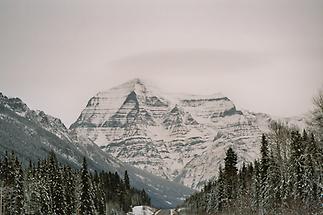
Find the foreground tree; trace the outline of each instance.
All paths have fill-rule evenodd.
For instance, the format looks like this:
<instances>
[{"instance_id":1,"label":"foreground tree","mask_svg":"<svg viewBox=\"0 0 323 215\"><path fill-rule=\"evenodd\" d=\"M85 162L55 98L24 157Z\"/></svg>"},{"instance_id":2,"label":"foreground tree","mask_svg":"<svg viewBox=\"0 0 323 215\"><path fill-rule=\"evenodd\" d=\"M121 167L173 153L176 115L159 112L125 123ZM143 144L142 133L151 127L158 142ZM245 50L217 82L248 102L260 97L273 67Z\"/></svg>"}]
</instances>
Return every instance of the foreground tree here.
<instances>
[{"instance_id":1,"label":"foreground tree","mask_svg":"<svg viewBox=\"0 0 323 215\"><path fill-rule=\"evenodd\" d=\"M233 207L235 203L235 200L237 196L238 178L237 174L238 170L236 166L237 164L237 155L230 146L226 153L224 171L224 197L225 207Z\"/></svg>"},{"instance_id":2,"label":"foreground tree","mask_svg":"<svg viewBox=\"0 0 323 215\"><path fill-rule=\"evenodd\" d=\"M81 172L81 184L80 203L79 211L81 214L92 215L95 213L95 209L94 204L92 193L92 186L91 184L89 172L88 172L86 159L84 158L82 167Z\"/></svg>"}]
</instances>

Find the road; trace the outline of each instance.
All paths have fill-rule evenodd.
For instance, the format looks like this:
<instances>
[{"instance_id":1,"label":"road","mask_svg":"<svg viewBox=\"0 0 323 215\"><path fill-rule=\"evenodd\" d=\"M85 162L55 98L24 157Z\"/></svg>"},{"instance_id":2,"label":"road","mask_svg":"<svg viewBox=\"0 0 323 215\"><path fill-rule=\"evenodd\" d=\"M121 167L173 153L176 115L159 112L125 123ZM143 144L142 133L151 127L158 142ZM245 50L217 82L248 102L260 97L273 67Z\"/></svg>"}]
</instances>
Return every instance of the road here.
<instances>
[{"instance_id":1,"label":"road","mask_svg":"<svg viewBox=\"0 0 323 215\"><path fill-rule=\"evenodd\" d=\"M162 210L158 210L154 215L176 215L179 214L172 209L160 209Z\"/></svg>"}]
</instances>

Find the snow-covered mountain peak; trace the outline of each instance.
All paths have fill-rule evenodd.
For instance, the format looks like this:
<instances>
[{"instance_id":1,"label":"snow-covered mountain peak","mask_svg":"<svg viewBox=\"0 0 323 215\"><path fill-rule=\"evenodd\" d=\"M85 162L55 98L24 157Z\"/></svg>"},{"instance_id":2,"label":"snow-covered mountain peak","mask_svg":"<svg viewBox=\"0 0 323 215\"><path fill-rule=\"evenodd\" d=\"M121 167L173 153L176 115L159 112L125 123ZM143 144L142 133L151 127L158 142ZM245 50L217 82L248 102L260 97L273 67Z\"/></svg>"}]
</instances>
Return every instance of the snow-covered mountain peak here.
<instances>
[{"instance_id":1,"label":"snow-covered mountain peak","mask_svg":"<svg viewBox=\"0 0 323 215\"><path fill-rule=\"evenodd\" d=\"M80 127L105 127L112 124L122 126L124 125L126 121L121 122L120 120L126 116L132 116L136 118L140 117L145 118L157 114L161 114L161 110L168 107L169 103L161 94L158 89L152 86L145 81L138 79L134 79L132 80L112 88L106 91L102 91L98 93L90 99L86 107L81 114L79 118L75 123L71 125L71 128ZM148 122L149 121L153 121L152 117Z\"/></svg>"},{"instance_id":2,"label":"snow-covered mountain peak","mask_svg":"<svg viewBox=\"0 0 323 215\"><path fill-rule=\"evenodd\" d=\"M135 79L103 92L99 93L91 99L72 127L78 135L88 137L103 149L118 158L135 166L146 170L152 173L194 188L199 188L208 180L217 174L219 166L225 157L225 151L232 146L238 154L240 163L252 161L259 156L260 137L262 133L268 131L268 126L272 118L265 114L258 114L247 111L237 110L233 102L227 97L220 93L209 95L197 95L164 93L140 79Z\"/></svg>"},{"instance_id":3,"label":"snow-covered mountain peak","mask_svg":"<svg viewBox=\"0 0 323 215\"><path fill-rule=\"evenodd\" d=\"M158 89L149 82L149 81L137 78L136 78L121 84L117 86L113 87L108 90L99 92L96 96L99 97L104 97L110 95L111 93L118 94L128 94L132 92L135 92L137 95L144 96L148 94L157 94L161 93L159 92L160 90Z\"/></svg>"},{"instance_id":4,"label":"snow-covered mountain peak","mask_svg":"<svg viewBox=\"0 0 323 215\"><path fill-rule=\"evenodd\" d=\"M144 93L145 93L147 89L146 88L146 84L144 80L137 78L135 79L133 79L118 86L112 88L112 90L115 89L125 88L129 90L129 91L133 91L139 94Z\"/></svg>"},{"instance_id":5,"label":"snow-covered mountain peak","mask_svg":"<svg viewBox=\"0 0 323 215\"><path fill-rule=\"evenodd\" d=\"M115 156L138 167L168 179L177 181L194 188L201 186L203 182L214 176L225 154L224 151L232 145L237 151L241 151L242 156L241 161L249 161L255 158L258 152L257 141L261 134L263 126L257 126L264 121L251 114L237 110L233 102L228 98L220 93L209 95L168 94L164 93L153 86L140 79L135 79L102 92L91 98L77 120L71 127L81 136L88 137L105 150Z\"/></svg>"}]
</instances>

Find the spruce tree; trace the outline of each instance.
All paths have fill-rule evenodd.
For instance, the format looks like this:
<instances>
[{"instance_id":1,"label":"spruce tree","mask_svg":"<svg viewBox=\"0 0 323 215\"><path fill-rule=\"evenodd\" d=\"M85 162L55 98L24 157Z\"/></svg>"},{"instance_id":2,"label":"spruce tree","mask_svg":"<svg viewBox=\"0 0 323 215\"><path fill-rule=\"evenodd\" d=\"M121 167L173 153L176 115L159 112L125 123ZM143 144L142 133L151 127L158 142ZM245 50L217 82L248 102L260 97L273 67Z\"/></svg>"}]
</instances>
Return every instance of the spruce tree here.
<instances>
[{"instance_id":1,"label":"spruce tree","mask_svg":"<svg viewBox=\"0 0 323 215\"><path fill-rule=\"evenodd\" d=\"M279 167L277 163L274 159L272 155L271 154L269 161L269 165L268 172L266 180L267 189L267 193L265 193L264 200L267 204L265 206L266 211L270 214L277 214L277 215L282 213L281 211L282 199L282 195L281 188L282 190L281 181L281 176Z\"/></svg>"},{"instance_id":2,"label":"spruce tree","mask_svg":"<svg viewBox=\"0 0 323 215\"><path fill-rule=\"evenodd\" d=\"M127 170L125 170L124 177L125 188L128 190L130 189L130 182Z\"/></svg>"},{"instance_id":3,"label":"spruce tree","mask_svg":"<svg viewBox=\"0 0 323 215\"><path fill-rule=\"evenodd\" d=\"M260 167L260 163L256 160L254 163L254 173L252 179L253 183L252 184L252 208L254 208L255 212L259 210L261 201L261 176L260 171L261 173Z\"/></svg>"},{"instance_id":4,"label":"spruce tree","mask_svg":"<svg viewBox=\"0 0 323 215\"><path fill-rule=\"evenodd\" d=\"M269 155L268 142L266 137L263 133L262 135L261 146L261 151L260 170L260 199L261 197L260 205L260 209L262 212L260 213L265 213L265 210L268 206L268 197L267 199L268 191L268 182L267 177L268 177L269 159Z\"/></svg>"},{"instance_id":5,"label":"spruce tree","mask_svg":"<svg viewBox=\"0 0 323 215\"><path fill-rule=\"evenodd\" d=\"M8 214L14 214L15 208L15 191L14 193L15 179L16 173L15 162L16 160L14 152L12 152L9 157L8 160L6 171L7 171L5 176L6 176L4 183L4 199L3 197L4 205L4 211Z\"/></svg>"},{"instance_id":6,"label":"spruce tree","mask_svg":"<svg viewBox=\"0 0 323 215\"><path fill-rule=\"evenodd\" d=\"M19 215L23 214L24 196L24 190L23 185L24 181L23 176L23 171L20 163L16 157L15 166L15 173L13 191L14 205L13 214L15 215Z\"/></svg>"},{"instance_id":7,"label":"spruce tree","mask_svg":"<svg viewBox=\"0 0 323 215\"><path fill-rule=\"evenodd\" d=\"M251 176L249 172L250 169L246 167L245 163L244 162L239 172L238 188L238 192L237 205L238 206L237 210L242 212L243 211L247 211L251 206L250 186L251 180Z\"/></svg>"},{"instance_id":8,"label":"spruce tree","mask_svg":"<svg viewBox=\"0 0 323 215\"><path fill-rule=\"evenodd\" d=\"M298 131L293 131L291 134L291 142L292 140L291 147L290 168L290 180L289 180L291 191L292 196L295 200L295 204L299 204L302 200L303 190L304 192L303 186L304 186L303 182L304 168L304 149L301 137Z\"/></svg>"},{"instance_id":9,"label":"spruce tree","mask_svg":"<svg viewBox=\"0 0 323 215\"><path fill-rule=\"evenodd\" d=\"M94 198L94 203L97 214L102 215L100 214L104 215L104 203L105 199L104 198L103 185L101 181L101 179L98 174L97 171L95 171L92 182Z\"/></svg>"},{"instance_id":10,"label":"spruce tree","mask_svg":"<svg viewBox=\"0 0 323 215\"><path fill-rule=\"evenodd\" d=\"M62 178L60 168L59 168L55 153L50 151L47 163L47 173L48 183L50 194L51 207L50 210L53 214L58 215L64 215L65 213L65 207L66 207L65 203L64 192L62 184Z\"/></svg>"},{"instance_id":11,"label":"spruce tree","mask_svg":"<svg viewBox=\"0 0 323 215\"><path fill-rule=\"evenodd\" d=\"M38 204L39 200L39 196L37 192L36 193L37 187L37 182L35 177L36 177L37 172L33 165L31 161L30 160L29 165L25 172L24 188L25 200L25 208L26 214L37 214L39 205Z\"/></svg>"},{"instance_id":12,"label":"spruce tree","mask_svg":"<svg viewBox=\"0 0 323 215\"><path fill-rule=\"evenodd\" d=\"M76 201L77 203L76 194L76 178L71 168L67 166L65 166L63 172L63 179L64 177L63 184L64 193L66 204L66 210L65 210L67 215L70 214L75 214L76 212Z\"/></svg>"},{"instance_id":13,"label":"spruce tree","mask_svg":"<svg viewBox=\"0 0 323 215\"><path fill-rule=\"evenodd\" d=\"M39 209L38 210L40 214L51 214L52 212L52 205L50 187L50 180L48 176L49 175L48 170L48 162L45 160L41 161L39 161L38 164L36 176L36 180L35 193L37 196Z\"/></svg>"},{"instance_id":14,"label":"spruce tree","mask_svg":"<svg viewBox=\"0 0 323 215\"><path fill-rule=\"evenodd\" d=\"M84 156L83 163L81 170L81 186L80 201L80 205L79 210L80 214L85 215L94 215L95 213L94 203L92 193L92 189L90 177L87 167L87 164L86 159Z\"/></svg>"},{"instance_id":15,"label":"spruce tree","mask_svg":"<svg viewBox=\"0 0 323 215\"><path fill-rule=\"evenodd\" d=\"M217 192L216 187L217 189L217 183L216 181L212 183L210 180L205 186L203 190L206 194L205 198L206 204L206 210L209 214L216 211L216 207L218 203L217 200Z\"/></svg>"},{"instance_id":16,"label":"spruce tree","mask_svg":"<svg viewBox=\"0 0 323 215\"><path fill-rule=\"evenodd\" d=\"M221 212L222 211L223 211L225 204L224 206L225 198L224 192L225 186L225 178L221 165L219 168L219 174L217 182L217 192L216 192L218 196L217 195L217 199L216 210Z\"/></svg>"},{"instance_id":17,"label":"spruce tree","mask_svg":"<svg viewBox=\"0 0 323 215\"><path fill-rule=\"evenodd\" d=\"M260 171L262 183L264 183L266 179L267 175L267 173L269 166L269 153L268 142L266 137L263 133L262 135L261 148L261 158L260 163L261 161Z\"/></svg>"},{"instance_id":18,"label":"spruce tree","mask_svg":"<svg viewBox=\"0 0 323 215\"><path fill-rule=\"evenodd\" d=\"M231 207L234 205L234 201L237 195L238 179L237 174L238 170L236 166L237 164L237 156L236 154L231 147L227 150L225 159L224 176L225 185L224 188L224 193L227 206Z\"/></svg>"},{"instance_id":19,"label":"spruce tree","mask_svg":"<svg viewBox=\"0 0 323 215\"><path fill-rule=\"evenodd\" d=\"M319 169L323 167L320 167L323 162L319 163L321 158L322 160L323 156L320 158L318 153L319 149L318 149L313 133L306 143L306 146L304 156L304 176L303 174L304 182L304 192L303 201L305 202L306 206L306 210L311 212L314 213L320 203L320 197L319 199L320 193L319 185L320 183L320 178L322 174L321 170ZM306 139L302 138L306 141Z\"/></svg>"}]
</instances>

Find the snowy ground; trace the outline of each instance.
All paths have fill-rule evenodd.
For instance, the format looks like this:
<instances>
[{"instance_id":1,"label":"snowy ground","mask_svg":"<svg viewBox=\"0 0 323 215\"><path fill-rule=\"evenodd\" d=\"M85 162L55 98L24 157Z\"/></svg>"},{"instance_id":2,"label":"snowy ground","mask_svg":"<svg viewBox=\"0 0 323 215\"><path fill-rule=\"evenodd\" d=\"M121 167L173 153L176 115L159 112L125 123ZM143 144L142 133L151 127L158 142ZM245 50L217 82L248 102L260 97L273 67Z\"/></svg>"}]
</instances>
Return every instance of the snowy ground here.
<instances>
[{"instance_id":1,"label":"snowy ground","mask_svg":"<svg viewBox=\"0 0 323 215\"><path fill-rule=\"evenodd\" d=\"M153 215L156 210L157 209L152 208L148 206L136 206L132 208L132 212L128 213L128 215Z\"/></svg>"},{"instance_id":2,"label":"snowy ground","mask_svg":"<svg viewBox=\"0 0 323 215\"><path fill-rule=\"evenodd\" d=\"M134 206L131 213L130 211L127 215L175 215L179 214L173 209L157 209L146 206Z\"/></svg>"}]
</instances>

